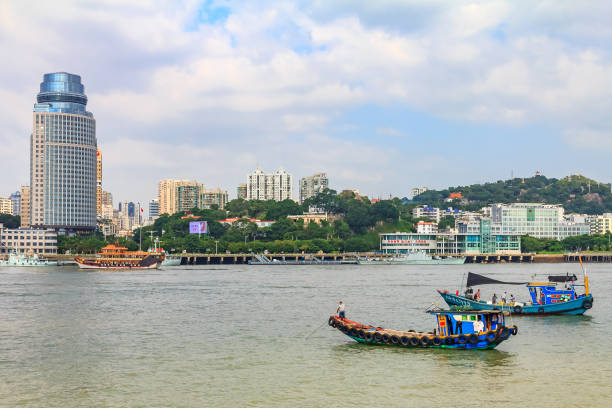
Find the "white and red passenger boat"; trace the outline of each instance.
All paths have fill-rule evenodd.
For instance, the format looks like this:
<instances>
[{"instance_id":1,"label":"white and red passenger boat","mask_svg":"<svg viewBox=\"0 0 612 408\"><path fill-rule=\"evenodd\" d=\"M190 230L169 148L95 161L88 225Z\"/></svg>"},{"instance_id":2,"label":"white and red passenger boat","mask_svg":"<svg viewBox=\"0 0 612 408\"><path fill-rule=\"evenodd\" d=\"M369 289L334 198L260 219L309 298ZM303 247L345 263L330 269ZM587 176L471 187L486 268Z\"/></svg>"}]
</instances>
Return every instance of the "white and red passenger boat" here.
<instances>
[{"instance_id":1,"label":"white and red passenger boat","mask_svg":"<svg viewBox=\"0 0 612 408\"><path fill-rule=\"evenodd\" d=\"M164 258L163 254L158 254L142 251L128 251L128 248L110 244L102 248L95 259L86 259L79 257L74 258L80 268L85 269L154 269L159 267Z\"/></svg>"}]
</instances>

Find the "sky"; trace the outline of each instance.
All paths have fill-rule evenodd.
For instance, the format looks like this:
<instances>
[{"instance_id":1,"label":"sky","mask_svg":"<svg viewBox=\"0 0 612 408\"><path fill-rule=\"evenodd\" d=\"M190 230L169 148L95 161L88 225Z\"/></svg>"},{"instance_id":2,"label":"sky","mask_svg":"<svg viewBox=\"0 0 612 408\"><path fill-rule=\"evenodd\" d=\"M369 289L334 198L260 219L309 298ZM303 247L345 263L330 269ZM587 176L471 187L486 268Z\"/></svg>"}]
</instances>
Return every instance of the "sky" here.
<instances>
[{"instance_id":1,"label":"sky","mask_svg":"<svg viewBox=\"0 0 612 408\"><path fill-rule=\"evenodd\" d=\"M294 176L294 198L298 198L297 179L320 172L327 172L331 189L356 189L370 197L409 196L412 187L442 188L532 175L537 171L556 178L579 173L606 183L612 182L612 120L612 1L487 1L387 0L233 1L57 0L53 1L0 1L0 172L0 196L5 196L29 183L29 137L32 125L32 109L44 72L65 71L81 75L97 127L97 140L103 156L103 187L118 201L146 202L157 196L157 181L164 178L196 179L208 188L222 187L234 198L236 189L257 166L270 173L282 167Z\"/></svg>"}]
</instances>

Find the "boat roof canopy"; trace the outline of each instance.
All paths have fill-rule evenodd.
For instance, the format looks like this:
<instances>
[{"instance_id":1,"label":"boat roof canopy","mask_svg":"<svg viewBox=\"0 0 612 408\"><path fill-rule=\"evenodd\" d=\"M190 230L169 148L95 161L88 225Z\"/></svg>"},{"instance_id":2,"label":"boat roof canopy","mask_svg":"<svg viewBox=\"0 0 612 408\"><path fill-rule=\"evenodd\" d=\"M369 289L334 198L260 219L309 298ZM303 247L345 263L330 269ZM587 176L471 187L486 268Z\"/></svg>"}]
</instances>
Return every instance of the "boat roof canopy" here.
<instances>
[{"instance_id":1,"label":"boat roof canopy","mask_svg":"<svg viewBox=\"0 0 612 408\"><path fill-rule=\"evenodd\" d=\"M429 313L434 314L443 314L466 315L479 315L486 314L484 315L491 314L499 314L503 313L502 311L498 310L471 310L467 311L463 310L461 311L447 310L436 310L434 311L429 311Z\"/></svg>"}]
</instances>

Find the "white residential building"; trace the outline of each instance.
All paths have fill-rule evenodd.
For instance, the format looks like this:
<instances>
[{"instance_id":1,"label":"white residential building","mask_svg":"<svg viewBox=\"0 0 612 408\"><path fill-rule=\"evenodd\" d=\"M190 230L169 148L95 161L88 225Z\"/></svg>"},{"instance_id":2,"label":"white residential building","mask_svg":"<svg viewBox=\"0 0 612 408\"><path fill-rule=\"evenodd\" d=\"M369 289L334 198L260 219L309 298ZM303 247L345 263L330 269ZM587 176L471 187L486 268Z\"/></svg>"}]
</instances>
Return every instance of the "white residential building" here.
<instances>
[{"instance_id":1,"label":"white residential building","mask_svg":"<svg viewBox=\"0 0 612 408\"><path fill-rule=\"evenodd\" d=\"M270 200L281 201L287 199L293 199L293 186L292 175L288 173L282 168L271 174L265 173L258 167L254 172L247 175L247 200Z\"/></svg>"},{"instance_id":2,"label":"white residential building","mask_svg":"<svg viewBox=\"0 0 612 408\"><path fill-rule=\"evenodd\" d=\"M299 200L301 204L307 199L315 196L323 191L329 187L329 181L326 173L317 173L312 176L301 178L299 182Z\"/></svg>"}]
</instances>

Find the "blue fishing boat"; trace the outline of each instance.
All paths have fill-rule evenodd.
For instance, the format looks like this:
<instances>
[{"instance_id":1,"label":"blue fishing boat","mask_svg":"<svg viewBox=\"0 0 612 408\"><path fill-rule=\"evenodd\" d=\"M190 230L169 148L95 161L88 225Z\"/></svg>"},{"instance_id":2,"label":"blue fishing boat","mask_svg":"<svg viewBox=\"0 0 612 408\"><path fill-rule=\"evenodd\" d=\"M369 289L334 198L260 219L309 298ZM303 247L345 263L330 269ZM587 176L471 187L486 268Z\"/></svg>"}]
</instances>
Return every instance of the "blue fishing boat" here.
<instances>
[{"instance_id":1,"label":"blue fishing boat","mask_svg":"<svg viewBox=\"0 0 612 408\"><path fill-rule=\"evenodd\" d=\"M551 315L555 314L576 315L581 315L593 306L593 297L589 292L588 277L584 271L584 284L574 283L577 279L575 275L564 275L548 276L548 282L506 282L493 279L484 276L469 272L466 285L467 289L463 295L458 291L454 294L444 291L438 290L438 292L449 306L462 306L477 310L495 310L524 315ZM482 300L479 295L479 290L475 296L473 287L487 284L526 285L531 298L526 302L510 301L504 297L494 295L491 301ZM578 294L576 288L584 288L584 293ZM558 288L557 284L564 284L563 288Z\"/></svg>"},{"instance_id":2,"label":"blue fishing boat","mask_svg":"<svg viewBox=\"0 0 612 408\"><path fill-rule=\"evenodd\" d=\"M360 343L371 345L384 345L411 348L481 349L492 349L512 335L516 335L519 331L516 326L505 326L504 314L500 311L478 311L452 310L457 308L451 308L451 310L433 310L428 312L434 316L437 326L432 332L418 332L413 330L401 331L366 325L336 316L330 316L328 323L331 327L338 329L352 339Z\"/></svg>"}]
</instances>

